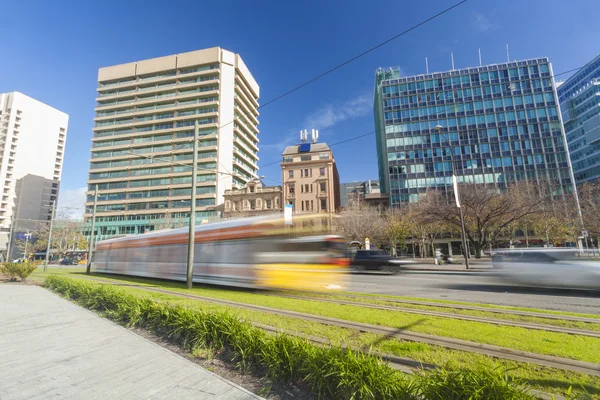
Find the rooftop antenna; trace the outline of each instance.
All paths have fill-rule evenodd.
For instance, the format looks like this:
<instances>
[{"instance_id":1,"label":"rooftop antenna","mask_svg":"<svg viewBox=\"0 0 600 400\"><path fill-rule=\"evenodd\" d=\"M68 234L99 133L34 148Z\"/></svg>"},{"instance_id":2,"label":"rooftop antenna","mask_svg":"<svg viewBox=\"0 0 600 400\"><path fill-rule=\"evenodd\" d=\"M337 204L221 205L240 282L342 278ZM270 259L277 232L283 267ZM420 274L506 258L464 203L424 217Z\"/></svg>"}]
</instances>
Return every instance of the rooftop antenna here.
<instances>
[{"instance_id":1,"label":"rooftop antenna","mask_svg":"<svg viewBox=\"0 0 600 400\"><path fill-rule=\"evenodd\" d=\"M453 53L451 53L452 69L453 70L455 69L454 60Z\"/></svg>"},{"instance_id":2,"label":"rooftop antenna","mask_svg":"<svg viewBox=\"0 0 600 400\"><path fill-rule=\"evenodd\" d=\"M428 59L429 58L425 57L426 69L426 74L430 73L429 72L428 65Z\"/></svg>"},{"instance_id":3,"label":"rooftop antenna","mask_svg":"<svg viewBox=\"0 0 600 400\"><path fill-rule=\"evenodd\" d=\"M313 144L317 142L318 140L318 130L312 129L312 133L311 134L312 138L312 142Z\"/></svg>"},{"instance_id":4,"label":"rooftop antenna","mask_svg":"<svg viewBox=\"0 0 600 400\"><path fill-rule=\"evenodd\" d=\"M482 66L482 62L481 51L482 50L478 49L479 60L479 64L480 68Z\"/></svg>"},{"instance_id":5,"label":"rooftop antenna","mask_svg":"<svg viewBox=\"0 0 600 400\"><path fill-rule=\"evenodd\" d=\"M306 143L307 141L307 130L301 130L300 133L300 139L301 143Z\"/></svg>"},{"instance_id":6,"label":"rooftop antenna","mask_svg":"<svg viewBox=\"0 0 600 400\"><path fill-rule=\"evenodd\" d=\"M507 58L507 62L511 63L510 62L509 50L509 46L507 43L506 46L506 50Z\"/></svg>"}]
</instances>

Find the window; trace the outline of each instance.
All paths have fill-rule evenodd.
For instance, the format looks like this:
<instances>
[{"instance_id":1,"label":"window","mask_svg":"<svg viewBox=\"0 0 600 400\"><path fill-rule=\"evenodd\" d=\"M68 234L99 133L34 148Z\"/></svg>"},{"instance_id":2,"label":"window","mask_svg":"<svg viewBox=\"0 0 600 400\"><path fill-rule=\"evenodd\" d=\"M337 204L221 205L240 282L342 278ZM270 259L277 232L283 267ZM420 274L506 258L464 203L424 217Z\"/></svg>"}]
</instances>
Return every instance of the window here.
<instances>
[{"instance_id":1,"label":"window","mask_svg":"<svg viewBox=\"0 0 600 400\"><path fill-rule=\"evenodd\" d=\"M290 186L288 190L289 194L292 195L295 193L295 188L294 186Z\"/></svg>"},{"instance_id":2,"label":"window","mask_svg":"<svg viewBox=\"0 0 600 400\"><path fill-rule=\"evenodd\" d=\"M288 172L289 178L294 178L294 172L293 170L289 170Z\"/></svg>"},{"instance_id":3,"label":"window","mask_svg":"<svg viewBox=\"0 0 600 400\"><path fill-rule=\"evenodd\" d=\"M249 189L250 193L254 193L255 191L255 189L253 185L249 186Z\"/></svg>"},{"instance_id":4,"label":"window","mask_svg":"<svg viewBox=\"0 0 600 400\"><path fill-rule=\"evenodd\" d=\"M250 205L250 208L251 210L255 210L256 208L256 202L255 200L251 200L249 201Z\"/></svg>"},{"instance_id":5,"label":"window","mask_svg":"<svg viewBox=\"0 0 600 400\"><path fill-rule=\"evenodd\" d=\"M266 207L267 209L271 209L272 207L272 200L266 200Z\"/></svg>"},{"instance_id":6,"label":"window","mask_svg":"<svg viewBox=\"0 0 600 400\"><path fill-rule=\"evenodd\" d=\"M326 186L324 182L321 182L320 185L320 192L325 192L326 188Z\"/></svg>"},{"instance_id":7,"label":"window","mask_svg":"<svg viewBox=\"0 0 600 400\"><path fill-rule=\"evenodd\" d=\"M326 199L321 199L320 202L320 208L322 211L326 211L327 206L327 202Z\"/></svg>"},{"instance_id":8,"label":"window","mask_svg":"<svg viewBox=\"0 0 600 400\"><path fill-rule=\"evenodd\" d=\"M323 167L322 166L319 170L320 176L324 176L325 174L325 168Z\"/></svg>"}]
</instances>

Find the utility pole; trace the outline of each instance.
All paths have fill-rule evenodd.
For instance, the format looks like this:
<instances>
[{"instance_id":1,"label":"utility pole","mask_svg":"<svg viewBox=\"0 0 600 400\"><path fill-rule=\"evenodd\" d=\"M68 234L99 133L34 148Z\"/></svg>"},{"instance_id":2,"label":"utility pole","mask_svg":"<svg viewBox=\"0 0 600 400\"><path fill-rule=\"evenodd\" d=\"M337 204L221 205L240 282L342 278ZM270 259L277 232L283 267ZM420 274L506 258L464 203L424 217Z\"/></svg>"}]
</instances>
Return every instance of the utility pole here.
<instances>
[{"instance_id":1,"label":"utility pole","mask_svg":"<svg viewBox=\"0 0 600 400\"><path fill-rule=\"evenodd\" d=\"M90 235L90 239L88 251L88 261L86 270L86 274L90 275L91 269L91 265L93 253L94 244L95 236L95 225L96 211L98 192L98 184L95 185L94 196L93 211L91 229Z\"/></svg>"},{"instance_id":2,"label":"utility pole","mask_svg":"<svg viewBox=\"0 0 600 400\"><path fill-rule=\"evenodd\" d=\"M28 259L27 254L27 252L28 242L31 235L28 229L27 232L25 236L26 238L25 246L24 250L23 257L24 260Z\"/></svg>"},{"instance_id":3,"label":"utility pole","mask_svg":"<svg viewBox=\"0 0 600 400\"><path fill-rule=\"evenodd\" d=\"M48 266L51 247L52 234L53 226L53 221L55 217L55 200L52 201L51 210L51 217L49 227L48 240L46 252L46 257L44 267L44 272L46 272Z\"/></svg>"},{"instance_id":4,"label":"utility pole","mask_svg":"<svg viewBox=\"0 0 600 400\"><path fill-rule=\"evenodd\" d=\"M196 119L195 123L193 151L192 179L191 188L191 202L190 206L189 229L188 248L187 271L187 277L186 281L187 287L190 290L193 286L193 274L194 258L196 215L196 196L197 172L199 129L198 121Z\"/></svg>"},{"instance_id":5,"label":"utility pole","mask_svg":"<svg viewBox=\"0 0 600 400\"><path fill-rule=\"evenodd\" d=\"M441 133L442 127L441 125L437 125L434 129L440 136L445 136L445 138L448 143L451 158L452 170L453 183L454 189L455 194L456 204L459 209L460 222L461 226L461 239L462 243L466 269L469 269L469 261L470 251L467 246L466 235L463 210L460 203L460 198L458 188L458 182L456 174L453 154L452 147L448 135L444 135Z\"/></svg>"},{"instance_id":6,"label":"utility pole","mask_svg":"<svg viewBox=\"0 0 600 400\"><path fill-rule=\"evenodd\" d=\"M10 228L9 237L7 245L7 249L6 260L7 262L11 262L11 255L12 245L14 230L14 226L16 221L15 214L14 212L11 218L11 224Z\"/></svg>"}]
</instances>

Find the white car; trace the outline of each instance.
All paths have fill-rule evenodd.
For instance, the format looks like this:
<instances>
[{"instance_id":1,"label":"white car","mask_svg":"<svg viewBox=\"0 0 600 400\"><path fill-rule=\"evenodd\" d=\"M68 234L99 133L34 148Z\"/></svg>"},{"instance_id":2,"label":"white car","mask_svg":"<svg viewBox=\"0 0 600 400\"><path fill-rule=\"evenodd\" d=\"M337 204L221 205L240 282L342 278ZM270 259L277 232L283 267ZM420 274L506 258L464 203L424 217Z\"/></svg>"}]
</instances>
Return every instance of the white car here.
<instances>
[{"instance_id":1,"label":"white car","mask_svg":"<svg viewBox=\"0 0 600 400\"><path fill-rule=\"evenodd\" d=\"M509 283L529 286L559 288L566 288L596 290L600 290L600 262L594 260L582 250L576 249L545 249L519 249L499 251L494 254L493 265L501 279Z\"/></svg>"}]
</instances>

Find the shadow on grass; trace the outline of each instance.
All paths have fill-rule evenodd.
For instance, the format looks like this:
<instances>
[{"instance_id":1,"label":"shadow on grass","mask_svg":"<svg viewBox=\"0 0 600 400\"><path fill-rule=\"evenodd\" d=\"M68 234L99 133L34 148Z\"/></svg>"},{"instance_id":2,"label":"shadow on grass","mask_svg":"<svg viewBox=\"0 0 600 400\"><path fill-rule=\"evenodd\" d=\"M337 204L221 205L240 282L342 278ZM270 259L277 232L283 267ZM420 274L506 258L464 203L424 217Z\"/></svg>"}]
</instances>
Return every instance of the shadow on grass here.
<instances>
[{"instance_id":1,"label":"shadow on grass","mask_svg":"<svg viewBox=\"0 0 600 400\"><path fill-rule=\"evenodd\" d=\"M436 286L439 288L467 291L476 291L494 293L511 293L526 294L541 295L564 296L570 296L590 298L600 298L600 291L596 290L586 290L551 288L518 286L506 285L482 284L441 284Z\"/></svg>"},{"instance_id":2,"label":"shadow on grass","mask_svg":"<svg viewBox=\"0 0 600 400\"><path fill-rule=\"evenodd\" d=\"M550 387L567 392L571 386L574 391L578 392L580 391L585 394L581 397L574 397L577 399L586 399L599 398L597 397L591 397L600 394L600 384L596 385L588 384L576 383L564 381L560 381L551 379L526 379L527 384L532 386L534 385L538 385L546 388Z\"/></svg>"},{"instance_id":3,"label":"shadow on grass","mask_svg":"<svg viewBox=\"0 0 600 400\"><path fill-rule=\"evenodd\" d=\"M374 347L384 341L393 339L397 339L394 335L403 333L411 328L415 326L421 325L426 319L421 319L409 324L396 328L393 332L389 332L389 333L378 338L368 345L363 346L362 349L363 351L368 350L368 347Z\"/></svg>"}]
</instances>

